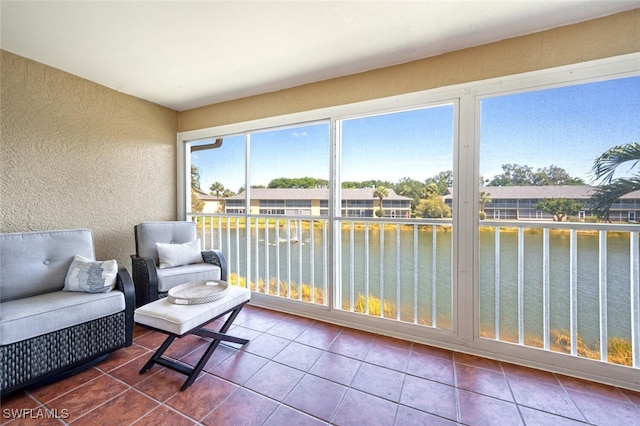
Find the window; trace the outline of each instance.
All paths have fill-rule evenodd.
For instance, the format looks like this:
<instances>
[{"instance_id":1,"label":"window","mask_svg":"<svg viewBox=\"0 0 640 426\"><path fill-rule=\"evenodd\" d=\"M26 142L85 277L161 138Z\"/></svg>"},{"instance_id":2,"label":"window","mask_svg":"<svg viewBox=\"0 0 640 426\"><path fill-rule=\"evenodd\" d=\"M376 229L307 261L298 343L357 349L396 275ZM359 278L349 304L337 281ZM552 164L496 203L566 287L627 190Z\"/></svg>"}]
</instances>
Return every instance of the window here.
<instances>
[{"instance_id":1,"label":"window","mask_svg":"<svg viewBox=\"0 0 640 426\"><path fill-rule=\"evenodd\" d=\"M597 234L598 227L574 229L553 224L562 222L587 220L588 194L594 160L610 148L636 140L640 113L640 77L630 77L484 97L480 103L480 172L487 185L483 190L494 196L494 204L505 208L494 212L494 219L504 222L480 225L480 334L488 338L585 356L600 355L603 336L630 341L632 320L629 301L612 295L628 293L629 279L623 271L629 271L628 249L622 241L630 238L628 233ZM506 190L534 196L538 203L531 203L537 210L534 220L543 222L539 224L518 224L510 209L516 200L508 197L496 202L495 197ZM603 307L598 302L604 284L610 296ZM598 269L603 261L608 269L603 272ZM628 219L612 215L611 220ZM602 307L607 313L599 315Z\"/></svg>"},{"instance_id":2,"label":"window","mask_svg":"<svg viewBox=\"0 0 640 426\"><path fill-rule=\"evenodd\" d=\"M452 329L452 226L450 222L434 226L430 219L450 218L450 209L442 199L453 183L454 103L427 108L415 109L344 120L340 122L341 158L340 176L343 187L352 188L342 190L342 198L358 196L358 199L347 199L345 217L338 221L336 227L340 227L341 237L336 243L341 265L336 281L337 293L336 308L445 329ZM395 218L410 218L412 214L420 218L413 223L399 224ZM381 219L373 222L356 220L363 217Z\"/></svg>"},{"instance_id":3,"label":"window","mask_svg":"<svg viewBox=\"0 0 640 426\"><path fill-rule=\"evenodd\" d=\"M342 324L383 330L386 334L408 336L417 341L434 341L492 357L525 360L530 353L535 365L588 373L585 367L571 364L575 356L599 359L590 373L601 370L601 364L621 363L599 342L640 342L639 332L628 325L640 322L639 309L629 298L638 292L638 237L636 200L625 198L614 205L611 224L596 223L584 201L589 197L581 189L593 183L586 174L595 156L612 145L636 140L640 81L636 55L554 70L344 106L181 134L185 150L185 193L189 187L188 170L192 164L199 166L200 190L208 194L217 180L234 193L224 196L218 214L192 209L188 192L184 194L184 216L199 223L206 246L222 249L238 282L266 296L261 302L281 309L312 312L313 316ZM285 204L266 206L263 191L303 191L306 195L276 197ZM544 202L561 198L583 204L573 212L555 211ZM640 358L637 352L628 358L639 368ZM188 154L190 147L205 146L202 150ZM596 272L602 258L608 267Z\"/></svg>"}]
</instances>

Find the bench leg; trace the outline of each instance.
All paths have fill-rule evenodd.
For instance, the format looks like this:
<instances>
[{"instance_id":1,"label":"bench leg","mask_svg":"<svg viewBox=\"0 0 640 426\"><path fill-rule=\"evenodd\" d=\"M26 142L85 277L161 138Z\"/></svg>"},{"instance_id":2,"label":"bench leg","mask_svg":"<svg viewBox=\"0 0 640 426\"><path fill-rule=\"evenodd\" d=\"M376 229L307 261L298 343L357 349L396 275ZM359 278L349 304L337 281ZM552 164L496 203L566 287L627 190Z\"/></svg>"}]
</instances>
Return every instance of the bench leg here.
<instances>
[{"instance_id":1,"label":"bench leg","mask_svg":"<svg viewBox=\"0 0 640 426\"><path fill-rule=\"evenodd\" d=\"M214 351L222 341L226 341L243 345L249 342L249 340L227 335L226 333L238 315L242 308L246 302L232 310L230 315L218 332L204 328L205 323L200 327L188 333L213 339L195 367L191 367L181 363L162 357L164 353L177 337L184 337L170 334L167 338L140 371L140 375L146 372L155 364L158 364L188 376L180 390L183 391L194 382L212 355Z\"/></svg>"},{"instance_id":2,"label":"bench leg","mask_svg":"<svg viewBox=\"0 0 640 426\"><path fill-rule=\"evenodd\" d=\"M159 361L164 353L174 340L175 340L176 336L170 334L167 338L154 354L149 360L143 367L140 371L140 374L147 372L153 365Z\"/></svg>"},{"instance_id":3,"label":"bench leg","mask_svg":"<svg viewBox=\"0 0 640 426\"><path fill-rule=\"evenodd\" d=\"M221 341L227 341L243 345L249 342L249 340L227 335L225 334L233 323L243 306L243 304L233 311L222 327L219 332L217 332L203 328L199 328L191 333L203 337L208 337L213 339L209 346L181 388L181 392L193 383Z\"/></svg>"}]
</instances>

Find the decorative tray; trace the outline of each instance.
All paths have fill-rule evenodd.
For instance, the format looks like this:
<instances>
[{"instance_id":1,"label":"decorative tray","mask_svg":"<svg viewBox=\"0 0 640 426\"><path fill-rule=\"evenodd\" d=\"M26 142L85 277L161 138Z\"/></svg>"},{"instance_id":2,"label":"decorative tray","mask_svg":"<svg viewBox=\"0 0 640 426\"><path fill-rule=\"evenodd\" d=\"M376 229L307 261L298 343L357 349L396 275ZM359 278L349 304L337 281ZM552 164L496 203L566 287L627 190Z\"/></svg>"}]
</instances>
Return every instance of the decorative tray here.
<instances>
[{"instance_id":1,"label":"decorative tray","mask_svg":"<svg viewBox=\"0 0 640 426\"><path fill-rule=\"evenodd\" d=\"M212 302L225 297L228 291L228 284L223 281L197 281L179 285L169 290L167 298L171 303L183 305L200 304Z\"/></svg>"}]
</instances>

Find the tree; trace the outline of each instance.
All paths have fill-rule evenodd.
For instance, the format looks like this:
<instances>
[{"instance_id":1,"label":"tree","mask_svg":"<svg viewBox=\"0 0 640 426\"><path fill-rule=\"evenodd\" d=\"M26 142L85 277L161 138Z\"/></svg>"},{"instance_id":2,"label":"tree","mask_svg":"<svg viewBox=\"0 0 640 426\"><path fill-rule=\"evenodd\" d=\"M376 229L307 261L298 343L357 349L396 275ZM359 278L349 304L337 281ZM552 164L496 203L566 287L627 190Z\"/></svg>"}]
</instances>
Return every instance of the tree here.
<instances>
[{"instance_id":1,"label":"tree","mask_svg":"<svg viewBox=\"0 0 640 426\"><path fill-rule=\"evenodd\" d=\"M575 200L559 198L561 199L545 199L537 203L535 207L537 209L552 214L554 218L554 221L562 222L565 217L576 214L583 209L583 205Z\"/></svg>"},{"instance_id":2,"label":"tree","mask_svg":"<svg viewBox=\"0 0 640 426\"><path fill-rule=\"evenodd\" d=\"M453 172L449 170L450 171L443 171L439 172L436 176L426 179L425 185L435 184L437 187L440 195L444 195L448 188L453 186Z\"/></svg>"},{"instance_id":3,"label":"tree","mask_svg":"<svg viewBox=\"0 0 640 426\"><path fill-rule=\"evenodd\" d=\"M200 189L200 171L196 166L192 165L191 166L191 188L194 189Z\"/></svg>"},{"instance_id":4,"label":"tree","mask_svg":"<svg viewBox=\"0 0 640 426\"><path fill-rule=\"evenodd\" d=\"M197 195L195 188L191 188L191 212L198 213L202 212L205 204Z\"/></svg>"},{"instance_id":5,"label":"tree","mask_svg":"<svg viewBox=\"0 0 640 426\"><path fill-rule=\"evenodd\" d=\"M595 159L592 171L594 175L594 181L601 180L601 184L596 189L589 201L589 205L592 211L599 219L608 221L611 205L624 195L640 189L640 168L636 168L640 163L640 144L637 142L632 142L625 145L618 145L608 150ZM636 167L635 175L628 177L619 177L614 179L614 175L620 165L631 162L630 171Z\"/></svg>"},{"instance_id":6,"label":"tree","mask_svg":"<svg viewBox=\"0 0 640 426\"><path fill-rule=\"evenodd\" d=\"M373 196L378 198L379 200L379 209L375 212L376 216L381 217L385 216L384 215L383 204L383 198L387 197L388 195L388 191L386 187L382 186L378 186L374 191Z\"/></svg>"},{"instance_id":7,"label":"tree","mask_svg":"<svg viewBox=\"0 0 640 426\"><path fill-rule=\"evenodd\" d=\"M503 173L494 177L488 184L488 186L529 186L533 184L533 169L529 166L523 166L515 164L503 164L502 167Z\"/></svg>"},{"instance_id":8,"label":"tree","mask_svg":"<svg viewBox=\"0 0 640 426\"><path fill-rule=\"evenodd\" d=\"M223 184L217 181L210 185L210 194L216 196L216 198L220 198L220 196L225 190L225 188Z\"/></svg>"},{"instance_id":9,"label":"tree","mask_svg":"<svg viewBox=\"0 0 640 426\"><path fill-rule=\"evenodd\" d=\"M307 188L328 187L328 180L309 177L297 178L290 178L280 177L282 178L277 178L270 181L267 187L270 188Z\"/></svg>"},{"instance_id":10,"label":"tree","mask_svg":"<svg viewBox=\"0 0 640 426\"><path fill-rule=\"evenodd\" d=\"M540 186L563 185L584 185L585 183L582 179L571 177L564 169L554 165L548 167L538 168L535 172L531 166L514 164L502 164L503 173L494 177L488 184L488 186Z\"/></svg>"},{"instance_id":11,"label":"tree","mask_svg":"<svg viewBox=\"0 0 640 426\"><path fill-rule=\"evenodd\" d=\"M451 217L451 210L449 206L443 201L441 197L437 196L421 200L416 209L416 216L424 218L446 218Z\"/></svg>"},{"instance_id":12,"label":"tree","mask_svg":"<svg viewBox=\"0 0 640 426\"><path fill-rule=\"evenodd\" d=\"M492 201L492 200L489 193L485 191L481 191L479 195L480 215L480 219L482 220L486 219L486 214L484 210L484 208L485 204L493 202Z\"/></svg>"},{"instance_id":13,"label":"tree","mask_svg":"<svg viewBox=\"0 0 640 426\"><path fill-rule=\"evenodd\" d=\"M424 186L421 193L421 197L422 199L426 199L434 197L440 195L440 192L438 187L436 183L429 183L425 185Z\"/></svg>"},{"instance_id":14,"label":"tree","mask_svg":"<svg viewBox=\"0 0 640 426\"><path fill-rule=\"evenodd\" d=\"M393 185L395 192L400 195L411 198L411 207L413 211L419 203L424 186L423 182L407 177L403 177L397 184Z\"/></svg>"},{"instance_id":15,"label":"tree","mask_svg":"<svg viewBox=\"0 0 640 426\"><path fill-rule=\"evenodd\" d=\"M585 182L580 178L571 177L564 169L554 165L551 165L550 167L537 170L533 177L533 184L536 186L567 185L585 185Z\"/></svg>"}]
</instances>

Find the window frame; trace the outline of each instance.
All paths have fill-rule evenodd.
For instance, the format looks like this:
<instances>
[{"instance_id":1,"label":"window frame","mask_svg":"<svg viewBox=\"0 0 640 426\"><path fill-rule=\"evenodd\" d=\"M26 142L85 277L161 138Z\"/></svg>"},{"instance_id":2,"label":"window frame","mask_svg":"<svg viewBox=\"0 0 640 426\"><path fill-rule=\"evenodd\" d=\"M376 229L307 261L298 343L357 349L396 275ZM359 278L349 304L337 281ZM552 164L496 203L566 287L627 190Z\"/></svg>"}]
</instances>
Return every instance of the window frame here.
<instances>
[{"instance_id":1,"label":"window frame","mask_svg":"<svg viewBox=\"0 0 640 426\"><path fill-rule=\"evenodd\" d=\"M480 103L483 98L635 76L640 76L640 52L615 57L479 81L320 109L177 133L177 218L184 221L187 216L188 185L190 181L190 162L187 150L188 142L213 137L222 137L283 126L294 126L326 120L330 123L331 158L339 157L337 138L341 120L456 102L457 106L454 116L455 131L453 153L454 195L452 201L454 234L453 241L453 332L447 333L437 330L417 330L410 324L397 324L353 317L332 307L331 301L324 310L312 309L304 310L278 305L281 309L315 318L409 339L418 342L429 343L450 349L556 371L603 379L624 384L628 370L612 365L595 365L590 361L541 352L535 349L480 339L479 332L478 262L479 258L479 212L477 208L480 196L478 181L480 156ZM328 219L332 224L343 206L333 203L340 193L334 182L339 182L339 164L330 164L330 193ZM329 276L334 276L330 266ZM257 303L265 303L261 298Z\"/></svg>"}]
</instances>

